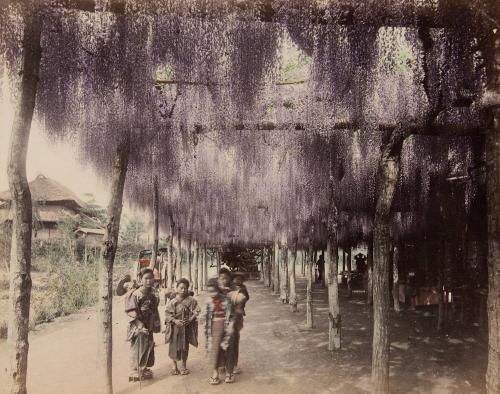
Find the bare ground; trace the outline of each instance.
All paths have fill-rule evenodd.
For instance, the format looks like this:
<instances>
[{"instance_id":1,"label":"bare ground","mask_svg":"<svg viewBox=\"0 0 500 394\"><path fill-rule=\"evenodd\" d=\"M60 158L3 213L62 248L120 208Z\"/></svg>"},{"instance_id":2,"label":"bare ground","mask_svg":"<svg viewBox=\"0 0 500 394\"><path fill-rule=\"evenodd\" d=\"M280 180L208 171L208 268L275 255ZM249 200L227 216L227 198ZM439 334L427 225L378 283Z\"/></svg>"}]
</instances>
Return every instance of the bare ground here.
<instances>
[{"instance_id":1,"label":"bare ground","mask_svg":"<svg viewBox=\"0 0 500 394\"><path fill-rule=\"evenodd\" d=\"M299 301L299 313L293 313L258 282L248 282L251 299L247 307L247 316L242 334L240 362L243 372L233 385L208 386L209 371L205 356L203 335L200 329L200 348L191 350L188 366L192 372L187 376L171 376L167 348L160 333L156 338L156 364L153 368L154 380L140 384L128 382L128 345L125 341L126 321L122 308L122 299L116 299L114 333L114 389L116 393L174 393L183 394L232 392L241 393L363 393L369 390L371 343L371 312L361 296L351 299L341 298L343 321L343 350L333 353L327 351L327 314L326 291L318 287L314 288L315 328L310 332L302 330L305 319L303 297ZM407 312L392 318L391 349L391 391L397 393L484 393L484 375L486 364L486 345L477 339L474 332L455 325L446 335L438 336L435 331L435 320L416 313ZM95 310L88 310L38 327L31 335L28 383L29 393L95 393L95 371L97 347ZM7 362L5 342L0 342L0 389L5 386ZM299 294L304 295L305 279L298 278Z\"/></svg>"}]
</instances>

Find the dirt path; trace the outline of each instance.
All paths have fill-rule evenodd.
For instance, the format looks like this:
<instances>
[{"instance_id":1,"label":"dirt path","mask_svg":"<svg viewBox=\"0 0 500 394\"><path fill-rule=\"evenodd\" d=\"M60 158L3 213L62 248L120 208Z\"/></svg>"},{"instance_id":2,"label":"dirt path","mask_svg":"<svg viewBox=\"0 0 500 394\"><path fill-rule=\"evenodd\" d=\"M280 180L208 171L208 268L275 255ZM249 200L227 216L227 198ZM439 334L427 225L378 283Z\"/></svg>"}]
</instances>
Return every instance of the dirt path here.
<instances>
[{"instance_id":1,"label":"dirt path","mask_svg":"<svg viewBox=\"0 0 500 394\"><path fill-rule=\"evenodd\" d=\"M209 372L205 358L203 331L200 330L200 348L191 350L188 365L192 372L189 376L169 376L170 364L167 354L168 350L161 335L157 336L155 379L142 384L141 393L258 393L362 393L369 389L371 343L371 325L370 310L360 298L342 299L344 349L334 354L327 351L327 309L325 289L314 288L315 314L315 329L309 333L300 329L305 320L303 298L299 304L299 312L294 314L258 282L248 282L251 299L247 307L247 316L242 334L240 364L244 371L233 385L208 386ZM483 393L486 355L484 345L466 333L456 336L436 337L432 328L434 323L416 313L393 318L391 358L391 389L398 393ZM29 393L93 393L97 349L95 312L91 310L46 325L31 335L28 383ZM128 383L128 345L125 341L126 322L122 307L122 299L116 299L114 334L114 390L120 394L139 392L139 384ZM0 345L0 391L6 378L6 345L4 341ZM299 277L298 286L300 294L304 294L305 280Z\"/></svg>"}]
</instances>

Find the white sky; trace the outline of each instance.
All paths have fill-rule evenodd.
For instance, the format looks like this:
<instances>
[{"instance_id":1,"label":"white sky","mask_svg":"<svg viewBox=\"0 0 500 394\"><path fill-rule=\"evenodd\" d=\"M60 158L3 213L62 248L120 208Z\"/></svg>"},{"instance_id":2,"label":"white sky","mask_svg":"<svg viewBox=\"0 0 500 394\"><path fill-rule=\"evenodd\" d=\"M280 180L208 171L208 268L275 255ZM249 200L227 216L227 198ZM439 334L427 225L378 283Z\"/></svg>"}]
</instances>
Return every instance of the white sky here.
<instances>
[{"instance_id":1,"label":"white sky","mask_svg":"<svg viewBox=\"0 0 500 394\"><path fill-rule=\"evenodd\" d=\"M27 161L27 173L28 181L32 180L40 173L63 184L81 198L86 193L92 193L99 204L106 206L109 198L106 186L99 181L91 168L82 166L77 160L77 155L71 143L62 143L56 144L47 140L35 119L31 131ZM8 88L5 82L3 88L3 97L0 96L0 191L8 190L7 163L10 134L14 112L14 106L8 99Z\"/></svg>"}]
</instances>

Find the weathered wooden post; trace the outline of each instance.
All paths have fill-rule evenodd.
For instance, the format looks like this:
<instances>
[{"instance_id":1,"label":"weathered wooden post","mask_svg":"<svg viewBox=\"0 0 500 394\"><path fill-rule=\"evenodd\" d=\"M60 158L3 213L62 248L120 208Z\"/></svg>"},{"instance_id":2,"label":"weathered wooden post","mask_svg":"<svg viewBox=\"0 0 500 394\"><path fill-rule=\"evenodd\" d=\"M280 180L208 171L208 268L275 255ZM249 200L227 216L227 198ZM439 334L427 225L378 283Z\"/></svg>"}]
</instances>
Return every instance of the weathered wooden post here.
<instances>
[{"instance_id":1,"label":"weathered wooden post","mask_svg":"<svg viewBox=\"0 0 500 394\"><path fill-rule=\"evenodd\" d=\"M180 225L178 228L177 243L176 264L176 270L177 268L176 275L176 279L178 280L182 278L182 259L183 255L182 248L182 233Z\"/></svg>"},{"instance_id":2,"label":"weathered wooden post","mask_svg":"<svg viewBox=\"0 0 500 394\"><path fill-rule=\"evenodd\" d=\"M28 340L29 326L29 316L32 284L31 279L32 200L26 174L26 160L31 126L35 105L41 56L41 50L40 41L42 24L38 7L26 5L23 10L22 65L22 72L20 88L20 96L16 105L16 110L10 140L7 171L12 202L13 221L12 228L12 239L10 261L9 315L8 326L8 346L10 366L7 390L12 394L25 394L29 344Z\"/></svg>"},{"instance_id":3,"label":"weathered wooden post","mask_svg":"<svg viewBox=\"0 0 500 394\"><path fill-rule=\"evenodd\" d=\"M159 236L159 208L158 177L156 174L153 179L153 240L152 255L150 263L150 268L154 270L157 268L157 264Z\"/></svg>"},{"instance_id":4,"label":"weathered wooden post","mask_svg":"<svg viewBox=\"0 0 500 394\"><path fill-rule=\"evenodd\" d=\"M167 273L167 287L168 289L172 289L174 284L175 264L174 255L174 245L175 224L172 219L171 222L171 234L169 242L168 248Z\"/></svg>"},{"instance_id":5,"label":"weathered wooden post","mask_svg":"<svg viewBox=\"0 0 500 394\"><path fill-rule=\"evenodd\" d=\"M192 246L193 241L192 238L192 234L189 234L188 239L187 260L188 265L187 269L188 271L187 275L187 279L189 280L191 290L193 289L192 270L192 261L193 255Z\"/></svg>"},{"instance_id":6,"label":"weathered wooden post","mask_svg":"<svg viewBox=\"0 0 500 394\"><path fill-rule=\"evenodd\" d=\"M307 277L306 298L306 327L311 330L314 326L313 317L313 296L312 292L313 274L314 256L313 252L312 239L309 239L309 252L308 254L309 258L307 264L307 273L308 273Z\"/></svg>"},{"instance_id":7,"label":"weathered wooden post","mask_svg":"<svg viewBox=\"0 0 500 394\"><path fill-rule=\"evenodd\" d=\"M399 255L400 253L398 244L393 247L393 295L394 309L396 313L400 313L401 309L400 310L399 295Z\"/></svg>"},{"instance_id":8,"label":"weathered wooden post","mask_svg":"<svg viewBox=\"0 0 500 394\"><path fill-rule=\"evenodd\" d=\"M346 255L347 269L347 295L350 299L352 296L352 282L351 284L352 274L351 270L352 266L352 248L350 244L349 244Z\"/></svg>"},{"instance_id":9,"label":"weathered wooden post","mask_svg":"<svg viewBox=\"0 0 500 394\"><path fill-rule=\"evenodd\" d=\"M373 300L373 242L371 239L368 244L367 263L367 303L372 306Z\"/></svg>"},{"instance_id":10,"label":"weathered wooden post","mask_svg":"<svg viewBox=\"0 0 500 394\"><path fill-rule=\"evenodd\" d=\"M279 294L280 290L280 280L279 276L280 258L280 251L278 241L275 241L274 245L274 249L273 270L273 294Z\"/></svg>"},{"instance_id":11,"label":"weathered wooden post","mask_svg":"<svg viewBox=\"0 0 500 394\"><path fill-rule=\"evenodd\" d=\"M289 266L290 278L290 295L289 300L290 308L292 312L297 312L297 304L296 281L296 273L297 251L297 244L298 242L296 238L293 246L292 255L291 265Z\"/></svg>"},{"instance_id":12,"label":"weathered wooden post","mask_svg":"<svg viewBox=\"0 0 500 394\"><path fill-rule=\"evenodd\" d=\"M198 279L199 271L199 265L200 261L199 254L199 246L198 241L195 240L194 242L193 259L194 265L193 286L194 292L197 297L199 294L198 282L199 278Z\"/></svg>"},{"instance_id":13,"label":"weathered wooden post","mask_svg":"<svg viewBox=\"0 0 500 394\"><path fill-rule=\"evenodd\" d=\"M288 272L288 248L285 239L282 242L280 261L279 267L280 271L280 299L282 303L288 303Z\"/></svg>"}]
</instances>

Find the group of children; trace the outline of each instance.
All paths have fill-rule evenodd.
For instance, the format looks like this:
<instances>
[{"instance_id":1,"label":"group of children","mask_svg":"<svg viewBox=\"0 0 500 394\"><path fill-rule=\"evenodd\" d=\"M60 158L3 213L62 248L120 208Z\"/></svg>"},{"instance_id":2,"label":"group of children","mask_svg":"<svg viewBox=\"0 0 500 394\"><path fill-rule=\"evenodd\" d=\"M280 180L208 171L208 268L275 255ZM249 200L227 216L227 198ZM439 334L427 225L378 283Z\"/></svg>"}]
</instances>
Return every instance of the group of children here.
<instances>
[{"instance_id":1,"label":"group of children","mask_svg":"<svg viewBox=\"0 0 500 394\"><path fill-rule=\"evenodd\" d=\"M224 382L234 383L234 375L242 372L238 367L240 332L243 327L246 303L250 298L244 282L244 274L222 268L218 273L218 277L209 279L207 286L208 299L206 304L204 316L206 341L206 347L212 372L208 382L213 385L221 383L220 372L225 371ZM159 297L154 287L154 278L153 271L147 268L140 272L140 285L125 295L125 311L129 319L127 339L130 343L130 372L129 380L133 381L152 378L150 367L154 365L155 358L153 333L160 333L161 325L158 311ZM190 373L187 362L190 346L198 347L198 320L201 310L189 287L188 279L182 278L177 281L175 290L167 297L165 313L165 343L169 344L169 356L172 360L172 375L186 375Z\"/></svg>"}]
</instances>

